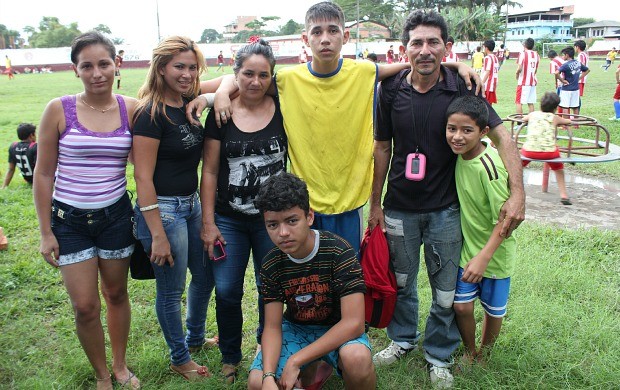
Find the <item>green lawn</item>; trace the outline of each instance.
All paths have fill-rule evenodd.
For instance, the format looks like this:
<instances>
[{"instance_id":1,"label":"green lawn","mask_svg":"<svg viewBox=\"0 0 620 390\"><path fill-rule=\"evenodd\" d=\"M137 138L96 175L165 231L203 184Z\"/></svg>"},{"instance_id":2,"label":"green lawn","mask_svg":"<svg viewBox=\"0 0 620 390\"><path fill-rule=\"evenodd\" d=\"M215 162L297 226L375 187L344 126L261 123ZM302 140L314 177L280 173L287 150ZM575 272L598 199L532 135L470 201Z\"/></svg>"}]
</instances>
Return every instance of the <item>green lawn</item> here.
<instances>
[{"instance_id":1,"label":"green lawn","mask_svg":"<svg viewBox=\"0 0 620 390\"><path fill-rule=\"evenodd\" d=\"M518 262L509 307L502 334L486 367L477 367L456 377L455 387L462 389L600 389L617 388L620 378L618 363L620 359L620 231L559 229L526 221L515 234L518 241ZM9 188L0 192L0 223L9 239L9 250L0 252L0 345L3 358L0 362L0 389L72 389L95 388L93 373L75 335L72 311L59 271L47 265L38 253L38 227L30 190L17 173ZM189 388L226 389L219 374L220 360L218 349L202 352L194 357L217 375L205 384L189 384L168 372L168 353L154 313L155 282L130 280L133 317L127 360L146 388L168 389ZM10 142L16 140L15 129L20 122L38 123L46 103L56 96L80 92L82 85L71 71L51 74L19 75L12 81L0 77L0 114L1 176L6 172L6 151ZM612 142L620 143L620 127L606 119L613 115L612 97L615 86L613 73L600 70L601 61L592 62L582 113L599 119L612 132ZM393 366L378 369L378 389L406 389L429 388L422 352L415 352ZM244 368L249 366L255 349L253 334L257 320L252 274L248 271L244 307ZM501 68L497 110L502 117L514 112L515 64L513 59ZM620 180L619 162L607 164L585 164L569 167L570 171ZM143 69L124 69L122 93L135 96L147 72ZM423 270L419 279L422 329L430 303L430 290ZM552 77L547 73L548 61L543 59L539 75L539 97L544 91L553 89ZM383 330L373 330L369 332L375 349L380 350L389 342ZM209 308L207 327L210 336L217 332L213 302ZM333 376L325 389L341 389L343 382ZM244 389L246 373L242 367L239 381L232 388ZM135 188L130 167L129 175L130 187ZM216 75L213 67L207 77ZM478 307L477 318L482 314Z\"/></svg>"}]
</instances>

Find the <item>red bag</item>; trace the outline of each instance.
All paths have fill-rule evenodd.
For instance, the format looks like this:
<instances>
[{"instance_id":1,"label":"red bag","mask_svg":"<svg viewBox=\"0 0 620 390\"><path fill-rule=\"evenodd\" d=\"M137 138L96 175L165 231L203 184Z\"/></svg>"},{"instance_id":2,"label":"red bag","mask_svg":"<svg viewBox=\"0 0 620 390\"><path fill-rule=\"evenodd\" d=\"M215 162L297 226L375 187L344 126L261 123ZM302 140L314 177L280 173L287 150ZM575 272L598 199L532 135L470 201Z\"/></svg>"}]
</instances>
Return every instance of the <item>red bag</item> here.
<instances>
[{"instance_id":1,"label":"red bag","mask_svg":"<svg viewBox=\"0 0 620 390\"><path fill-rule=\"evenodd\" d=\"M366 288L365 301L365 319L369 326L377 328L385 328L390 322L392 318L395 306L397 295L397 290L396 279L394 273L390 267L390 259L387 241L385 234L378 225L372 231L367 227L363 237L360 250L361 256L361 266L363 271Z\"/></svg>"}]
</instances>

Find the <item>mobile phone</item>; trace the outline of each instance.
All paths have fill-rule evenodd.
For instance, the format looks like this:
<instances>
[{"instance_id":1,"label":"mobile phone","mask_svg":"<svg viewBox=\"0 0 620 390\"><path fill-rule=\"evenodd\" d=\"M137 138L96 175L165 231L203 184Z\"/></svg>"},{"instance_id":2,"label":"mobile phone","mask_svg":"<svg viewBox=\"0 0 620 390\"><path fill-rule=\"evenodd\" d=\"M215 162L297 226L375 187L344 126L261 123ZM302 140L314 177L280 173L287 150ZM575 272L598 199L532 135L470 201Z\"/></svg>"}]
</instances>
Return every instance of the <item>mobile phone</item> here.
<instances>
[{"instance_id":1,"label":"mobile phone","mask_svg":"<svg viewBox=\"0 0 620 390\"><path fill-rule=\"evenodd\" d=\"M219 241L215 241L213 251L213 261L218 261L223 259L226 257L226 253L222 242L218 240Z\"/></svg>"},{"instance_id":2,"label":"mobile phone","mask_svg":"<svg viewBox=\"0 0 620 390\"><path fill-rule=\"evenodd\" d=\"M426 156L421 153L411 153L407 155L405 175L408 180L416 181L420 181L424 179L425 175L426 163Z\"/></svg>"}]
</instances>

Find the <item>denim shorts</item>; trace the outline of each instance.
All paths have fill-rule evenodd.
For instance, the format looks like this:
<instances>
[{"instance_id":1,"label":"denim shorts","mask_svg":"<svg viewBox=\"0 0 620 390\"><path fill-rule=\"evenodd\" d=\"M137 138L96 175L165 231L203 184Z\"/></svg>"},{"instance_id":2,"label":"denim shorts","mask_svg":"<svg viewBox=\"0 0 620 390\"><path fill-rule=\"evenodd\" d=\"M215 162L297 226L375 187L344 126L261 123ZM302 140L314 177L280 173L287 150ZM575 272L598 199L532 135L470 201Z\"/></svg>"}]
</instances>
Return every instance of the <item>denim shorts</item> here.
<instances>
[{"instance_id":1,"label":"denim shorts","mask_svg":"<svg viewBox=\"0 0 620 390\"><path fill-rule=\"evenodd\" d=\"M306 325L296 324L283 319L282 326L282 340L281 353L276 372L276 376L280 378L287 361L294 354L316 341L331 329L331 326L313 325ZM360 344L372 351L368 337L365 333L356 338L348 341L336 349L318 359L326 362L336 369L337 373L342 377L342 373L338 365L340 347L341 348L348 345L356 344ZM256 370L263 370L262 355L260 351L255 358L251 366L249 371ZM308 365L300 367L303 369Z\"/></svg>"},{"instance_id":2,"label":"denim shorts","mask_svg":"<svg viewBox=\"0 0 620 390\"><path fill-rule=\"evenodd\" d=\"M131 200L126 192L118 201L111 205L100 209L85 210L77 208L56 200L52 201L52 231L59 243L59 255L58 264L62 266L81 262L96 257L103 259L121 259L129 257L134 251L134 238L132 234L132 220L133 214Z\"/></svg>"}]
</instances>

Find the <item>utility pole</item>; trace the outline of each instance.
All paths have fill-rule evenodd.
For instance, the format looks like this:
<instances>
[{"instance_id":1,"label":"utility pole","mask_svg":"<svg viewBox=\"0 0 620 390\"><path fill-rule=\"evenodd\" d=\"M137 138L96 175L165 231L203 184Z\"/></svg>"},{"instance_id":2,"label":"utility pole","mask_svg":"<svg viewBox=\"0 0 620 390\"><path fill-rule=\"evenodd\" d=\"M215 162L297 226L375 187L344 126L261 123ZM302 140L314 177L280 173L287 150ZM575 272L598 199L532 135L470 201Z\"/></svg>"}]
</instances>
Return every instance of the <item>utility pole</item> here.
<instances>
[{"instance_id":1,"label":"utility pole","mask_svg":"<svg viewBox=\"0 0 620 390\"><path fill-rule=\"evenodd\" d=\"M156 10L157 28L157 32L158 38L157 43L161 42L160 24L159 19L159 13L158 0L156 0Z\"/></svg>"},{"instance_id":2,"label":"utility pole","mask_svg":"<svg viewBox=\"0 0 620 390\"><path fill-rule=\"evenodd\" d=\"M358 53L360 52L359 48L360 40L360 17L359 4L359 0L356 0L357 23L356 33L357 37L356 43L355 58L356 60L358 57Z\"/></svg>"}]
</instances>

